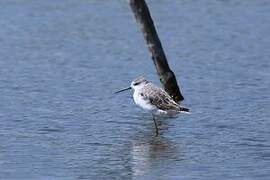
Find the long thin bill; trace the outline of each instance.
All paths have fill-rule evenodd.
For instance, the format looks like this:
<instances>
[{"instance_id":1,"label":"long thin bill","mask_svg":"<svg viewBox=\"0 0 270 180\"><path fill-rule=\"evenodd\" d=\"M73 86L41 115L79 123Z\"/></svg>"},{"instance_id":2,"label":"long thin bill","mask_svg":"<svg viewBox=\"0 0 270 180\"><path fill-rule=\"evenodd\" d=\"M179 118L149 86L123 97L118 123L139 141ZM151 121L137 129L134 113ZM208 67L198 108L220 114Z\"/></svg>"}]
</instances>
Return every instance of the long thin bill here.
<instances>
[{"instance_id":1,"label":"long thin bill","mask_svg":"<svg viewBox=\"0 0 270 180\"><path fill-rule=\"evenodd\" d=\"M115 92L115 94L125 91L131 89L131 87L129 87L124 89L123 89Z\"/></svg>"}]
</instances>

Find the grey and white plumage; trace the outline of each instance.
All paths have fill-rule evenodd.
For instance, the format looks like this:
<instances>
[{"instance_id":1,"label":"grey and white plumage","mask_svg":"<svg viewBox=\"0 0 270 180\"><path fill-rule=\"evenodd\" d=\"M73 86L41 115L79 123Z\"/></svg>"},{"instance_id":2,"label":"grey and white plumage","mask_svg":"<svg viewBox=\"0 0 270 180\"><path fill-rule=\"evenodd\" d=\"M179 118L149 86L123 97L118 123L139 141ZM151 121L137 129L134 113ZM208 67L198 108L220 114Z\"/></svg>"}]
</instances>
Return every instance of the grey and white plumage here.
<instances>
[{"instance_id":1,"label":"grey and white plumage","mask_svg":"<svg viewBox=\"0 0 270 180\"><path fill-rule=\"evenodd\" d=\"M174 115L178 113L185 112L185 113L189 112L189 109L181 106L174 101L169 95L168 93L161 88L146 80L144 77L140 76L132 81L130 87L120 90L115 93L117 93L130 89L134 89L133 97L135 104L136 104L142 108L151 112L153 116L153 118L155 125L156 131L156 135L158 135L158 126L155 117L155 115L160 114L170 115L168 116Z\"/></svg>"},{"instance_id":2,"label":"grey and white plumage","mask_svg":"<svg viewBox=\"0 0 270 180\"><path fill-rule=\"evenodd\" d=\"M146 110L150 111L155 114L169 114L183 112L187 112L190 110L184 107L183 107L178 104L170 97L168 93L161 88L148 81L143 77L141 75L141 77L134 79L131 84L131 88L134 90L133 97L134 100L136 104Z\"/></svg>"}]
</instances>

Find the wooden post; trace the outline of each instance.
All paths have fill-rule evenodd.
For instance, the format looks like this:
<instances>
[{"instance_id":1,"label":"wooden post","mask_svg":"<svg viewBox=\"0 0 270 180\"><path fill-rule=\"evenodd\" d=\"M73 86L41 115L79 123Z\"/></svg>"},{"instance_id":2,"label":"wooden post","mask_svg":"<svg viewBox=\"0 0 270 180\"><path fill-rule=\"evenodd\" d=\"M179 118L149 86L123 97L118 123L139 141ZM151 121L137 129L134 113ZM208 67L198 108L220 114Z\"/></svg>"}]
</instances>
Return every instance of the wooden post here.
<instances>
[{"instance_id":1,"label":"wooden post","mask_svg":"<svg viewBox=\"0 0 270 180\"><path fill-rule=\"evenodd\" d=\"M160 79L160 80L164 87L164 89L176 102L181 101L184 99L179 89L175 76L173 72L170 68L168 64L167 59L156 31L155 27L148 8L147 5L144 0L129 0L129 3L132 10L135 16L135 18L142 32L148 48L151 54L151 57L153 61Z\"/></svg>"}]
</instances>

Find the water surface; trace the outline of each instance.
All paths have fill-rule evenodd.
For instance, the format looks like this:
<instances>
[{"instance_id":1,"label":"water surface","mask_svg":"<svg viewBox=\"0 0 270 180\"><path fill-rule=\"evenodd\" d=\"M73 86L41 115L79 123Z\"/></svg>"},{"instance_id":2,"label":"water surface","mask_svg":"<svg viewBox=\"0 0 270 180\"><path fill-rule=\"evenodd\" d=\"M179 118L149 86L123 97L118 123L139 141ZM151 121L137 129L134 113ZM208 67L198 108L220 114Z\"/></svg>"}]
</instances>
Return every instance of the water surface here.
<instances>
[{"instance_id":1,"label":"water surface","mask_svg":"<svg viewBox=\"0 0 270 180\"><path fill-rule=\"evenodd\" d=\"M55 1L14 0L0 2L0 68L0 179L206 179L269 179L270 175L270 80L270 39L269 35L270 23L270 1L223 1L155 1L147 0L170 64L176 75L185 99L183 104L192 110L192 115L182 115L173 119L165 119L160 122L161 133L160 137L154 137L154 126L150 115L135 107L130 91L116 96L111 93L126 85L135 77L142 74L155 83L159 83L154 67L132 14L126 1L102 1L98 0L84 1L61 0Z\"/></svg>"}]
</instances>

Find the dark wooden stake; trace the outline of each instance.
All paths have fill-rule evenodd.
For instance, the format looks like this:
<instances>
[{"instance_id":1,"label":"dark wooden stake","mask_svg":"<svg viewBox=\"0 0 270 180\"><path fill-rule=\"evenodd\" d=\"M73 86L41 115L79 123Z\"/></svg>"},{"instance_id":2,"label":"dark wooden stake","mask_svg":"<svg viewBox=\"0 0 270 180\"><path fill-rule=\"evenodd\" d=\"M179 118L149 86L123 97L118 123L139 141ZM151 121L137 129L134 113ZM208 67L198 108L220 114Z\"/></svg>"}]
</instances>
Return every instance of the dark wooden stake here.
<instances>
[{"instance_id":1,"label":"dark wooden stake","mask_svg":"<svg viewBox=\"0 0 270 180\"><path fill-rule=\"evenodd\" d=\"M129 0L130 6L135 16L135 18L142 32L148 48L151 54L151 57L154 63L161 82L163 85L165 90L176 102L181 101L184 99L179 89L175 76L173 72L170 68L168 64L167 59L156 31L155 27L148 8L147 5L144 0Z\"/></svg>"}]
</instances>

